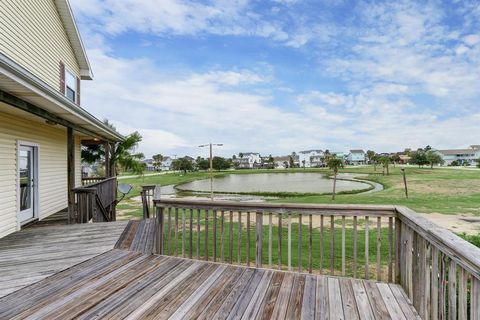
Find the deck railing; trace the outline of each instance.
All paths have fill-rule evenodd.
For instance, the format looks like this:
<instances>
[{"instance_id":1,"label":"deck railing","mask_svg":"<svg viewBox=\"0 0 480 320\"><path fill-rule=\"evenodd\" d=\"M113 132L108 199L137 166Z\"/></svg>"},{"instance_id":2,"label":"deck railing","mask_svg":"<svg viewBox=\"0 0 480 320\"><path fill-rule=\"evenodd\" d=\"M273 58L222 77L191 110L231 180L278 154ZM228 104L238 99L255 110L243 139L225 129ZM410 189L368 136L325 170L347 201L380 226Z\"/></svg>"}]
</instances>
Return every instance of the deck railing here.
<instances>
[{"instance_id":1,"label":"deck railing","mask_svg":"<svg viewBox=\"0 0 480 320\"><path fill-rule=\"evenodd\" d=\"M87 186L95 183L100 182L106 179L106 177L82 177L81 182L82 180L82 186Z\"/></svg>"},{"instance_id":2,"label":"deck railing","mask_svg":"<svg viewBox=\"0 0 480 320\"><path fill-rule=\"evenodd\" d=\"M375 280L401 284L423 319L480 319L480 297L479 293L480 265L480 250L448 231L436 226L407 208L391 206L276 204L268 203L214 202L171 199L161 200L157 198L154 202L156 207L157 231L155 241L156 253L234 264Z\"/></svg>"},{"instance_id":3,"label":"deck railing","mask_svg":"<svg viewBox=\"0 0 480 320\"><path fill-rule=\"evenodd\" d=\"M116 219L116 213L115 211L117 180L115 176L110 178L106 178L94 183L74 189L75 199L75 212L73 217L70 217L72 222L77 223L85 223L91 220L94 222L115 221Z\"/></svg>"}]
</instances>

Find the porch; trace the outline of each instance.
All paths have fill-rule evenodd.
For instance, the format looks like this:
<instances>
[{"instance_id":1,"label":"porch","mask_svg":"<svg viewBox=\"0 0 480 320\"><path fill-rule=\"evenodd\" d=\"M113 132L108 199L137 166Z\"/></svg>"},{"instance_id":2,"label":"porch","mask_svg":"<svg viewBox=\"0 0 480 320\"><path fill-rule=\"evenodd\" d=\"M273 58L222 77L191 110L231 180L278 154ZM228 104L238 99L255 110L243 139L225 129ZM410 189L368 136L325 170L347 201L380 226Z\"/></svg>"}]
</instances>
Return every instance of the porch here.
<instances>
[{"instance_id":1,"label":"porch","mask_svg":"<svg viewBox=\"0 0 480 320\"><path fill-rule=\"evenodd\" d=\"M42 227L16 232L8 242L0 242L0 259L9 263L0 263L0 284L8 283L8 274L29 279L31 284L0 298L0 318L130 318L193 318L216 319L232 318L339 319L479 319L480 296L479 292L480 250L450 233L423 219L407 208L388 206L339 206L211 202L176 200L161 200L157 198L154 218L124 222L76 224L62 227L71 229L53 231L60 226ZM103 247L64 264L60 263L41 278L36 278L38 259L55 255L55 251L71 253L72 258L88 248ZM70 247L58 240L66 234L71 235L74 243ZM49 245L44 245L49 233L56 234ZM37 243L36 248L28 249L32 243Z\"/></svg>"}]
</instances>

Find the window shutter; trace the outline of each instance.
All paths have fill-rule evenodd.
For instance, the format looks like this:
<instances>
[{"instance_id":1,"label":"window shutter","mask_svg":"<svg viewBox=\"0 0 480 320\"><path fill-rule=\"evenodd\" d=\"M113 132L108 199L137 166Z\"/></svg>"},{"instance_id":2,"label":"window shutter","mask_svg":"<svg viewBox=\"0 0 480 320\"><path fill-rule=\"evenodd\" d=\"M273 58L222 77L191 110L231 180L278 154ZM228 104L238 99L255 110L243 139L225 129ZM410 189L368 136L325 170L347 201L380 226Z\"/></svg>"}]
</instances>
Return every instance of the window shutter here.
<instances>
[{"instance_id":1,"label":"window shutter","mask_svg":"<svg viewBox=\"0 0 480 320\"><path fill-rule=\"evenodd\" d=\"M63 94L65 94L65 67L64 63L60 61L60 92Z\"/></svg>"},{"instance_id":2,"label":"window shutter","mask_svg":"<svg viewBox=\"0 0 480 320\"><path fill-rule=\"evenodd\" d=\"M77 82L76 102L78 106L79 104L80 106L80 86L81 82L79 77L76 78Z\"/></svg>"}]
</instances>

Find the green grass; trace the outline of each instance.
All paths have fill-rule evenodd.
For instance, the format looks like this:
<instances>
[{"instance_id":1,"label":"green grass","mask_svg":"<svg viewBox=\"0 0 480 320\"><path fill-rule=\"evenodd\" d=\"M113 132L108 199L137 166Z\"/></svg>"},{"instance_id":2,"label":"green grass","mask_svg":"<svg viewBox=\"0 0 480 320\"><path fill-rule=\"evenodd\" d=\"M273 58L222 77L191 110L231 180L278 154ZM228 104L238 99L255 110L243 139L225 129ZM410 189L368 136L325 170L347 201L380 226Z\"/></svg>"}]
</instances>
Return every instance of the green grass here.
<instances>
[{"instance_id":1,"label":"green grass","mask_svg":"<svg viewBox=\"0 0 480 320\"><path fill-rule=\"evenodd\" d=\"M291 236L291 266L293 270L298 270L299 262L299 241L301 246L301 257L302 271L309 270L309 233L308 218L304 217L301 231L302 235L300 242L300 232L297 217L292 215ZM192 237L192 257L197 258L197 242L199 249L199 259L205 259L205 235L208 239L208 254L209 260L213 260L213 217L210 211L208 222L208 234L206 234L205 211L200 212L200 233L197 233L197 214L196 210L193 214ZM170 229L168 214L165 214L165 239L164 250L166 254L174 255L176 247L177 255L182 255L182 210L178 211L178 219L179 223L177 236L175 241L175 214L173 209L170 214ZM250 237L247 236L246 216L242 215L240 251L240 263L246 266L248 253L251 266L255 264L256 255L254 214L251 214ZM230 259L230 225L229 214L226 212L224 223L224 238L223 261L228 262L238 263L238 230L239 224L236 220L236 213L232 225L232 255ZM340 276L342 268L342 234L340 224L342 219L336 219L335 222L333 259L334 273ZM369 271L369 278L375 278L376 274L377 248L376 250L377 232L375 222L371 220L369 235L369 253L368 257ZM323 273L330 273L331 259L332 253L330 249L331 240L330 221L326 218L323 235L323 246L324 250L322 266ZM365 273L365 230L360 225L357 233L357 276L363 278ZM353 276L353 229L347 227L345 231L345 248L346 276ZM321 232L319 228L312 228L312 269L319 271L321 262L320 255ZM382 276L386 277L389 258L388 247L388 228L381 228L380 235L382 244L380 252ZM282 221L282 269L288 269L288 234L287 221L285 217ZM274 216L272 230L272 266L276 268L278 264L278 231L278 220ZM262 230L262 245L263 249L262 262L264 266L268 266L269 262L268 250L269 226L264 224ZM189 225L190 213L186 210L185 247L185 256L190 257L190 236ZM221 261L221 216L218 212L217 219L217 261ZM250 238L250 246L248 249L248 238Z\"/></svg>"},{"instance_id":2,"label":"green grass","mask_svg":"<svg viewBox=\"0 0 480 320\"><path fill-rule=\"evenodd\" d=\"M428 213L433 212L448 214L466 214L480 215L480 170L472 170L406 167L410 198L406 199L404 194L403 179L399 168L390 168L390 175L382 175L379 167L375 172L373 167L347 167L340 172L361 173L369 174L364 179L382 184L385 189L379 192L350 194L338 194L335 201L331 201L331 195L279 194L269 193L268 196L282 196L275 202L306 203L320 203L398 205L405 205L418 212ZM134 190L128 197L138 196L141 185L148 184L173 185L189 182L200 179L208 178L208 172L193 172L185 174L173 173L159 175L122 179L120 183L129 183L134 185ZM233 174L282 173L289 172L315 172L323 174L329 174L328 169L305 169L300 168L285 170L243 170L214 172L215 177Z\"/></svg>"}]
</instances>

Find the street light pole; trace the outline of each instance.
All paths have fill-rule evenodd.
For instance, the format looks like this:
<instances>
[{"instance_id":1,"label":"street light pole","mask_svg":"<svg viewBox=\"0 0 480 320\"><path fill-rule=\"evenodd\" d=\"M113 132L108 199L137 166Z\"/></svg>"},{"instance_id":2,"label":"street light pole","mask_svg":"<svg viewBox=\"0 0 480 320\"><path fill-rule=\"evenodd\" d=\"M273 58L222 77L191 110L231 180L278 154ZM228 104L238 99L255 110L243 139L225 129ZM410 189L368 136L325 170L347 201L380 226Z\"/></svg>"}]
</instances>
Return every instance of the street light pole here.
<instances>
[{"instance_id":1,"label":"street light pole","mask_svg":"<svg viewBox=\"0 0 480 320\"><path fill-rule=\"evenodd\" d=\"M214 200L213 187L213 146L223 146L223 144L214 143L210 143L208 144L201 145L198 147L209 147L209 165L210 185L210 196L212 202Z\"/></svg>"}]
</instances>

